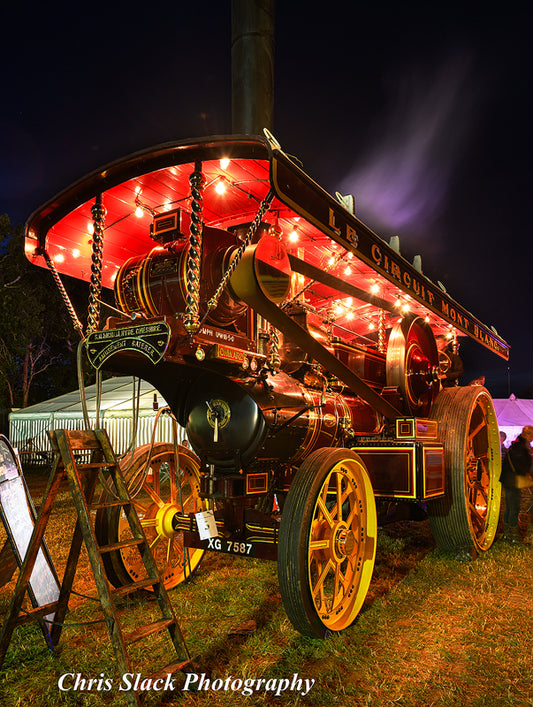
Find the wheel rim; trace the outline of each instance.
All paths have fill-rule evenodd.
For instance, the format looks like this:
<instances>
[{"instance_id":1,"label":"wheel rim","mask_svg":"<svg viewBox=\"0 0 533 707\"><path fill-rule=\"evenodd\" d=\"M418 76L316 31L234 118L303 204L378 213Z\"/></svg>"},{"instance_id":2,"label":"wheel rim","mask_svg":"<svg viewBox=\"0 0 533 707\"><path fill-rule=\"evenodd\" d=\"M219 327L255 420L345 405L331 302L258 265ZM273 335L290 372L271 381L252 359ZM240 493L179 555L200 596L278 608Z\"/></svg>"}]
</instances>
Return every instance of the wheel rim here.
<instances>
[{"instance_id":1,"label":"wheel rim","mask_svg":"<svg viewBox=\"0 0 533 707\"><path fill-rule=\"evenodd\" d=\"M366 542L369 536L375 537L377 530L374 498L369 484L361 483L361 473L367 473L357 460L345 459L333 467L326 477L317 496L311 519L307 557L309 589L315 609L325 627L333 631L338 631L350 626L362 606L372 576L375 554L375 542Z\"/></svg>"},{"instance_id":2,"label":"wheel rim","mask_svg":"<svg viewBox=\"0 0 533 707\"><path fill-rule=\"evenodd\" d=\"M474 541L477 547L483 550L488 549L494 540L498 524L501 492L499 481L499 475L494 468L494 460L499 457L500 451L498 427L492 403L488 395L481 395L476 400L470 417L466 436L465 453L465 495L468 519Z\"/></svg>"},{"instance_id":3,"label":"wheel rim","mask_svg":"<svg viewBox=\"0 0 533 707\"><path fill-rule=\"evenodd\" d=\"M150 455L149 445L137 449L132 460L124 459L127 466L123 471L127 485L133 499L133 503L146 536L160 575L166 588L171 589L187 579L197 569L205 550L183 547L183 532L174 530L172 521L176 513L195 513L205 509L205 503L199 496L199 464L194 455L184 447L178 446L178 465L175 458L174 444L155 444ZM144 575L144 566L138 553L133 549L124 549L115 553L110 559L113 564L115 583L124 584L135 580ZM110 542L121 541L131 537L131 532L124 513L115 512L106 520Z\"/></svg>"},{"instance_id":4,"label":"wheel rim","mask_svg":"<svg viewBox=\"0 0 533 707\"><path fill-rule=\"evenodd\" d=\"M478 552L488 550L495 539L500 513L501 487L499 481L501 465L498 422L489 392L481 386L447 387L439 393L430 417L438 421L440 439L444 444L447 480L445 497L428 503L428 512L434 536L440 548L447 551L470 551L473 545Z\"/></svg>"}]
</instances>

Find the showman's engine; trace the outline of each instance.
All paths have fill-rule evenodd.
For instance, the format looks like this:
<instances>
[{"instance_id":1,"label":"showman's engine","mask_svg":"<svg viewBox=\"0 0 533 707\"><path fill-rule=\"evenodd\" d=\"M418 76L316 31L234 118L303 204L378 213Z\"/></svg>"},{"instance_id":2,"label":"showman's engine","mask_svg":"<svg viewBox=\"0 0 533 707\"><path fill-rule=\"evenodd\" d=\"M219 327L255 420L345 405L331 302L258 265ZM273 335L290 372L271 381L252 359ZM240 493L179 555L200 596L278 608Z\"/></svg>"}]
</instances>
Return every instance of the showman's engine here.
<instances>
[{"instance_id":1,"label":"showman's engine","mask_svg":"<svg viewBox=\"0 0 533 707\"><path fill-rule=\"evenodd\" d=\"M181 347L179 383L160 384L178 420L186 429L188 438L194 450L205 463L217 469L211 482L221 493L242 496L251 482L255 493L268 491L272 470L283 464L297 465L313 451L323 447L348 446L357 435L377 435L383 426L383 417L369 404L351 392L305 350L305 335L326 341L326 332L310 323L313 314L301 303L289 301L284 316L302 330L300 347L285 336L270 332L265 319L263 328L256 328L256 340L251 338L249 308L235 291L255 300L267 303L285 301L291 285L291 272L287 253L280 241L268 233L268 226L260 226L248 261L244 258L217 304L208 312L208 305L225 270L238 250L240 229L235 233L204 227L200 288L200 318L204 320L195 350ZM133 258L125 263L116 276L115 295L118 304L127 314L174 319L177 327L181 325L187 294L185 279L188 253L188 239L182 237L155 248L145 257ZM375 389L386 387L386 354L369 353L365 348L333 339L326 345L330 354L343 360ZM417 375L418 398L429 397L438 380L435 361L426 359L422 371L417 358L418 369L408 372L409 377ZM246 481L249 473L254 473L253 482ZM210 364L198 369L198 362ZM277 336L281 340L276 344L271 339Z\"/></svg>"},{"instance_id":2,"label":"showman's engine","mask_svg":"<svg viewBox=\"0 0 533 707\"><path fill-rule=\"evenodd\" d=\"M26 253L32 261L51 270L82 339L81 349L95 369L145 380L164 398L173 429L167 440L156 436L123 456L122 465L129 491L165 586L173 587L192 575L206 550L276 560L281 594L287 614L298 631L313 637L349 627L361 608L371 580L376 551L378 524L394 518L428 518L439 547L461 553L488 550L496 536L500 503L498 426L489 392L479 383L457 386L453 362L460 337L469 337L506 360L508 344L423 274L419 257L411 263L355 216L350 198L326 194L270 136L216 137L163 145L131 155L79 180L32 215L26 227ZM127 549L125 516L116 503L103 501L96 515L96 534L108 550L103 558L108 580L117 586L137 581L140 571L139 554ZM87 330L83 332L60 278L61 273L90 282ZM101 327L100 311L105 302L114 312ZM114 288L114 307L103 293Z\"/></svg>"}]
</instances>

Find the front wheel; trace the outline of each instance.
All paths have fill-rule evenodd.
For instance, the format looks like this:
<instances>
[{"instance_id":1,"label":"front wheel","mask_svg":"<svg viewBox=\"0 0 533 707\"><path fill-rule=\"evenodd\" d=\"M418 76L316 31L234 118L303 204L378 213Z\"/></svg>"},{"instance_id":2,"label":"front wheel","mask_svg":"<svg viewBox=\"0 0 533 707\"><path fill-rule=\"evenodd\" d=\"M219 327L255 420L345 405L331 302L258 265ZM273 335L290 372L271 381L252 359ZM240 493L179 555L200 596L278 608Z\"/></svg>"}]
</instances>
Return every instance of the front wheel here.
<instances>
[{"instance_id":1,"label":"front wheel","mask_svg":"<svg viewBox=\"0 0 533 707\"><path fill-rule=\"evenodd\" d=\"M278 574L281 594L285 610L294 627L301 633L313 637L323 637L329 633L343 630L352 624L361 608L367 593L374 567L377 539L377 520L374 496L369 478L362 460L355 452L347 449L324 448L312 453L303 463L292 481L283 509L278 546Z\"/></svg>"}]
</instances>

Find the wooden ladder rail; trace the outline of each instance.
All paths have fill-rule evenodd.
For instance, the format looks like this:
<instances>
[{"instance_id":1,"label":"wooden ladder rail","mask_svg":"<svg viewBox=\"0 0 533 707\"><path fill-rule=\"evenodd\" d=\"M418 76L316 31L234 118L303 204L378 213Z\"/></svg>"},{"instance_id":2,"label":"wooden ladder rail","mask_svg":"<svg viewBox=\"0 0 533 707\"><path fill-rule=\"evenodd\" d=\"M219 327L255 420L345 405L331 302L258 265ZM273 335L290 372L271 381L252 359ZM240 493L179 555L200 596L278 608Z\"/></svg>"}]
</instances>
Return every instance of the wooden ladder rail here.
<instances>
[{"instance_id":1,"label":"wooden ladder rail","mask_svg":"<svg viewBox=\"0 0 533 707\"><path fill-rule=\"evenodd\" d=\"M129 645L162 631L167 630L177 655L184 649L186 655L145 677L154 680L193 666L184 637L158 570L105 430L56 430L49 433L55 455L54 463L32 536L5 619L0 640L0 667L3 661L15 627L19 625L55 612L54 624L51 631L52 642L55 647L59 641L83 541L85 543L119 671L123 674L132 672L128 649ZM22 613L21 607L41 542L60 486L66 476L76 510L77 519L58 600L50 604ZM126 634L122 631L115 600L138 590L151 588L156 595L162 618ZM102 553L129 546L137 546L148 576L117 589L110 587L105 574ZM105 546L99 545L90 518L90 511L100 507L122 505L133 539ZM111 481L114 499L103 503L93 503L99 478L106 491ZM138 695L131 690L123 693L129 705L140 705ZM81 463L76 460L75 452L91 452L91 462ZM108 477L107 481L102 478L103 469Z\"/></svg>"}]
</instances>

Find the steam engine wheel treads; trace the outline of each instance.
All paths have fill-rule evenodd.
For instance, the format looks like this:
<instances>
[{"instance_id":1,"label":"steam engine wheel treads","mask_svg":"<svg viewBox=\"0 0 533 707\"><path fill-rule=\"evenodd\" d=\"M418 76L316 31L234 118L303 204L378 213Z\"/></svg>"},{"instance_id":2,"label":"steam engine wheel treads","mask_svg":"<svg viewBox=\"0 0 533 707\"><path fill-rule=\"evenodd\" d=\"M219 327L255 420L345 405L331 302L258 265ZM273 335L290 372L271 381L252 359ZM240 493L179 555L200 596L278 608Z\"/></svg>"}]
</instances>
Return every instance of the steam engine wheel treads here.
<instances>
[{"instance_id":1,"label":"steam engine wheel treads","mask_svg":"<svg viewBox=\"0 0 533 707\"><path fill-rule=\"evenodd\" d=\"M490 394L483 386L447 387L440 392L431 412L431 418L438 421L439 434L444 445L447 489L444 498L428 502L428 512L431 526L436 542L443 550L460 552L474 548L476 551L489 549L495 539L499 518L501 487L499 480L501 469L500 443L498 423Z\"/></svg>"},{"instance_id":2,"label":"steam engine wheel treads","mask_svg":"<svg viewBox=\"0 0 533 707\"><path fill-rule=\"evenodd\" d=\"M311 454L300 467L290 487L285 503L281 522L278 551L278 574L281 594L286 613L297 631L312 637L323 637L329 633L345 629L353 623L364 602L373 573L377 540L377 518L373 490L364 465L356 453L347 449L323 448Z\"/></svg>"},{"instance_id":3,"label":"steam engine wheel treads","mask_svg":"<svg viewBox=\"0 0 533 707\"><path fill-rule=\"evenodd\" d=\"M173 588L191 576L197 568L204 554L203 550L183 547L183 534L172 529L172 519L176 513L195 513L206 509L206 503L199 498L199 463L193 452L178 444L178 463L176 463L174 445L170 443L156 443L150 457L150 445L145 445L136 449L133 456L127 455L122 462L124 476L142 527L146 535L163 582L167 589ZM109 581L117 587L130 583L138 578L141 562L137 553L126 550L117 550L103 555L105 567ZM128 531L128 525L120 508L99 509L96 519L96 531L100 540L111 544L126 539L125 535Z\"/></svg>"}]
</instances>

